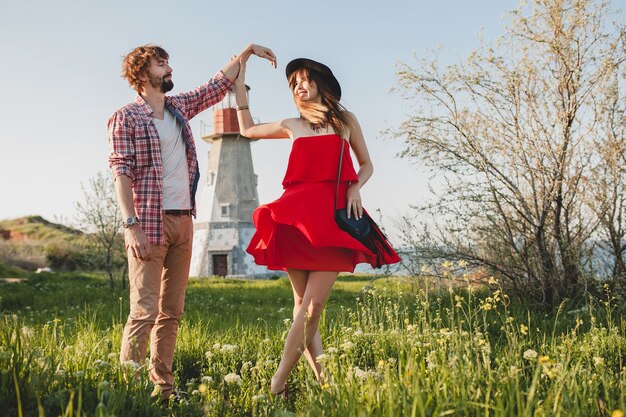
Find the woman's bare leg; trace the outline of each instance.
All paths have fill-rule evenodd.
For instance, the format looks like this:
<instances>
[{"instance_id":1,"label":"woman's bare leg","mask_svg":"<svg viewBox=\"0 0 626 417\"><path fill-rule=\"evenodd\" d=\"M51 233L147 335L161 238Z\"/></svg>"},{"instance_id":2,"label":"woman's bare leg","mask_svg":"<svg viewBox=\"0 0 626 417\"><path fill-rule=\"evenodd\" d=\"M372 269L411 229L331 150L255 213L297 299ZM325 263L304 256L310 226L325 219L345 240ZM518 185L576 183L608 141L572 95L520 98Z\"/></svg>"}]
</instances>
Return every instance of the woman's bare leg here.
<instances>
[{"instance_id":1,"label":"woman's bare leg","mask_svg":"<svg viewBox=\"0 0 626 417\"><path fill-rule=\"evenodd\" d=\"M293 322L286 339L283 354L278 369L272 379L270 389L272 393L277 393L282 391L288 376L293 369L317 331L320 317L333 285L336 280L338 272L314 271L310 271L308 277L307 283L302 301L302 306L294 318Z\"/></svg>"},{"instance_id":2,"label":"woman's bare leg","mask_svg":"<svg viewBox=\"0 0 626 417\"><path fill-rule=\"evenodd\" d=\"M293 317L295 318L302 305L303 300L308 280L309 271L289 269L288 272L292 286L294 298L294 302ZM304 354L313 370L317 380L319 381L322 370L322 365L317 362L316 358L323 353L323 349L319 329L318 329L305 350Z\"/></svg>"}]
</instances>

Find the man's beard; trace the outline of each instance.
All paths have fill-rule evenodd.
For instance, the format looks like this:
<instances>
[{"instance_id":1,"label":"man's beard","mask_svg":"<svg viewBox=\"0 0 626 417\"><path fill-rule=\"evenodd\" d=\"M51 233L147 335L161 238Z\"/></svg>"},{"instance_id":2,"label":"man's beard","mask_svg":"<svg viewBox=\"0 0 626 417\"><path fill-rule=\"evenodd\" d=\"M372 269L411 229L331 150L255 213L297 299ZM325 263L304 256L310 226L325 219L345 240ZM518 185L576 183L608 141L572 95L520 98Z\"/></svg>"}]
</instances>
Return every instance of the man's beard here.
<instances>
[{"instance_id":1,"label":"man's beard","mask_svg":"<svg viewBox=\"0 0 626 417\"><path fill-rule=\"evenodd\" d=\"M170 79L166 81L163 77L159 77L148 74L150 84L155 88L160 88L160 90L164 93L166 93L172 90L174 86L174 84L170 77Z\"/></svg>"}]
</instances>

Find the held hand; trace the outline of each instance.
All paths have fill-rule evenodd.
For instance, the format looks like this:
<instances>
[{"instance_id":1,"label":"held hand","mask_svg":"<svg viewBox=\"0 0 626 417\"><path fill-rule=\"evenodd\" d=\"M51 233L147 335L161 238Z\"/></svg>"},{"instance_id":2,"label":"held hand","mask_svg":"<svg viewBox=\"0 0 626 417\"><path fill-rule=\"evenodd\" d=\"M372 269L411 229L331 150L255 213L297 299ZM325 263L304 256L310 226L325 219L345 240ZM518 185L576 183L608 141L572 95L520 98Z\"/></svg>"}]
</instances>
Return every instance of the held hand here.
<instances>
[{"instance_id":1,"label":"held hand","mask_svg":"<svg viewBox=\"0 0 626 417\"><path fill-rule=\"evenodd\" d=\"M363 211L359 187L358 183L353 183L348 187L347 194L347 204L346 208L347 212L347 217L350 218L352 212L356 219L360 219L363 215Z\"/></svg>"},{"instance_id":2,"label":"held hand","mask_svg":"<svg viewBox=\"0 0 626 417\"><path fill-rule=\"evenodd\" d=\"M243 85L245 85L246 61L242 59L240 61L239 73L235 81L235 83Z\"/></svg>"},{"instance_id":3,"label":"held hand","mask_svg":"<svg viewBox=\"0 0 626 417\"><path fill-rule=\"evenodd\" d=\"M265 47L263 46L253 44L249 46L251 53L261 58L264 58L270 61L270 62L274 68L277 68L277 61L275 56L271 49Z\"/></svg>"},{"instance_id":4,"label":"held hand","mask_svg":"<svg viewBox=\"0 0 626 417\"><path fill-rule=\"evenodd\" d=\"M134 257L144 261L150 260L151 256L151 246L143 230L140 225L134 225L125 229L125 237L126 247L131 249L132 253Z\"/></svg>"}]
</instances>

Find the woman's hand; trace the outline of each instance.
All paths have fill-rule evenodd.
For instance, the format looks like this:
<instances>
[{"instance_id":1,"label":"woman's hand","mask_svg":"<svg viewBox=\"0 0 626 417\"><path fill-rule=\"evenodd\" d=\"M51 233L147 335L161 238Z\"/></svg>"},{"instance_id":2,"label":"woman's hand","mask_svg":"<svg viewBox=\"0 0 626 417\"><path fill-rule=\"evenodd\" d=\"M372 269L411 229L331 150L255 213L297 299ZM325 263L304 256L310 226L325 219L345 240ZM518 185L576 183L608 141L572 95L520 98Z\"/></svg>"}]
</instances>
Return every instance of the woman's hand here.
<instances>
[{"instance_id":1,"label":"woman's hand","mask_svg":"<svg viewBox=\"0 0 626 417\"><path fill-rule=\"evenodd\" d=\"M242 59L240 61L239 72L236 79L235 80L235 84L245 85L245 83L246 61Z\"/></svg>"},{"instance_id":2,"label":"woman's hand","mask_svg":"<svg viewBox=\"0 0 626 417\"><path fill-rule=\"evenodd\" d=\"M359 183L355 182L350 185L347 190L347 204L346 208L347 212L347 217L350 218L352 212L357 220L363 217L363 209L361 200Z\"/></svg>"}]
</instances>

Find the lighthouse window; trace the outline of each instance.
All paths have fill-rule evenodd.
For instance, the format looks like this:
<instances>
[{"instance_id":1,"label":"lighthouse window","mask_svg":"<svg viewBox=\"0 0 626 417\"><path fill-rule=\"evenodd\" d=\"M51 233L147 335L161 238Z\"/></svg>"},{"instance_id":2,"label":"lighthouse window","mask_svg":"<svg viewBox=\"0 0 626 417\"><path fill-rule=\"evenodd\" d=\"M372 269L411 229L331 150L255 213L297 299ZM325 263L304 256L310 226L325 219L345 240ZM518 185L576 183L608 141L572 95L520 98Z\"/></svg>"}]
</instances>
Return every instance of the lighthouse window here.
<instances>
[{"instance_id":1,"label":"lighthouse window","mask_svg":"<svg viewBox=\"0 0 626 417\"><path fill-rule=\"evenodd\" d=\"M222 204L221 207L221 216L224 217L229 217L229 205L227 204Z\"/></svg>"}]
</instances>

